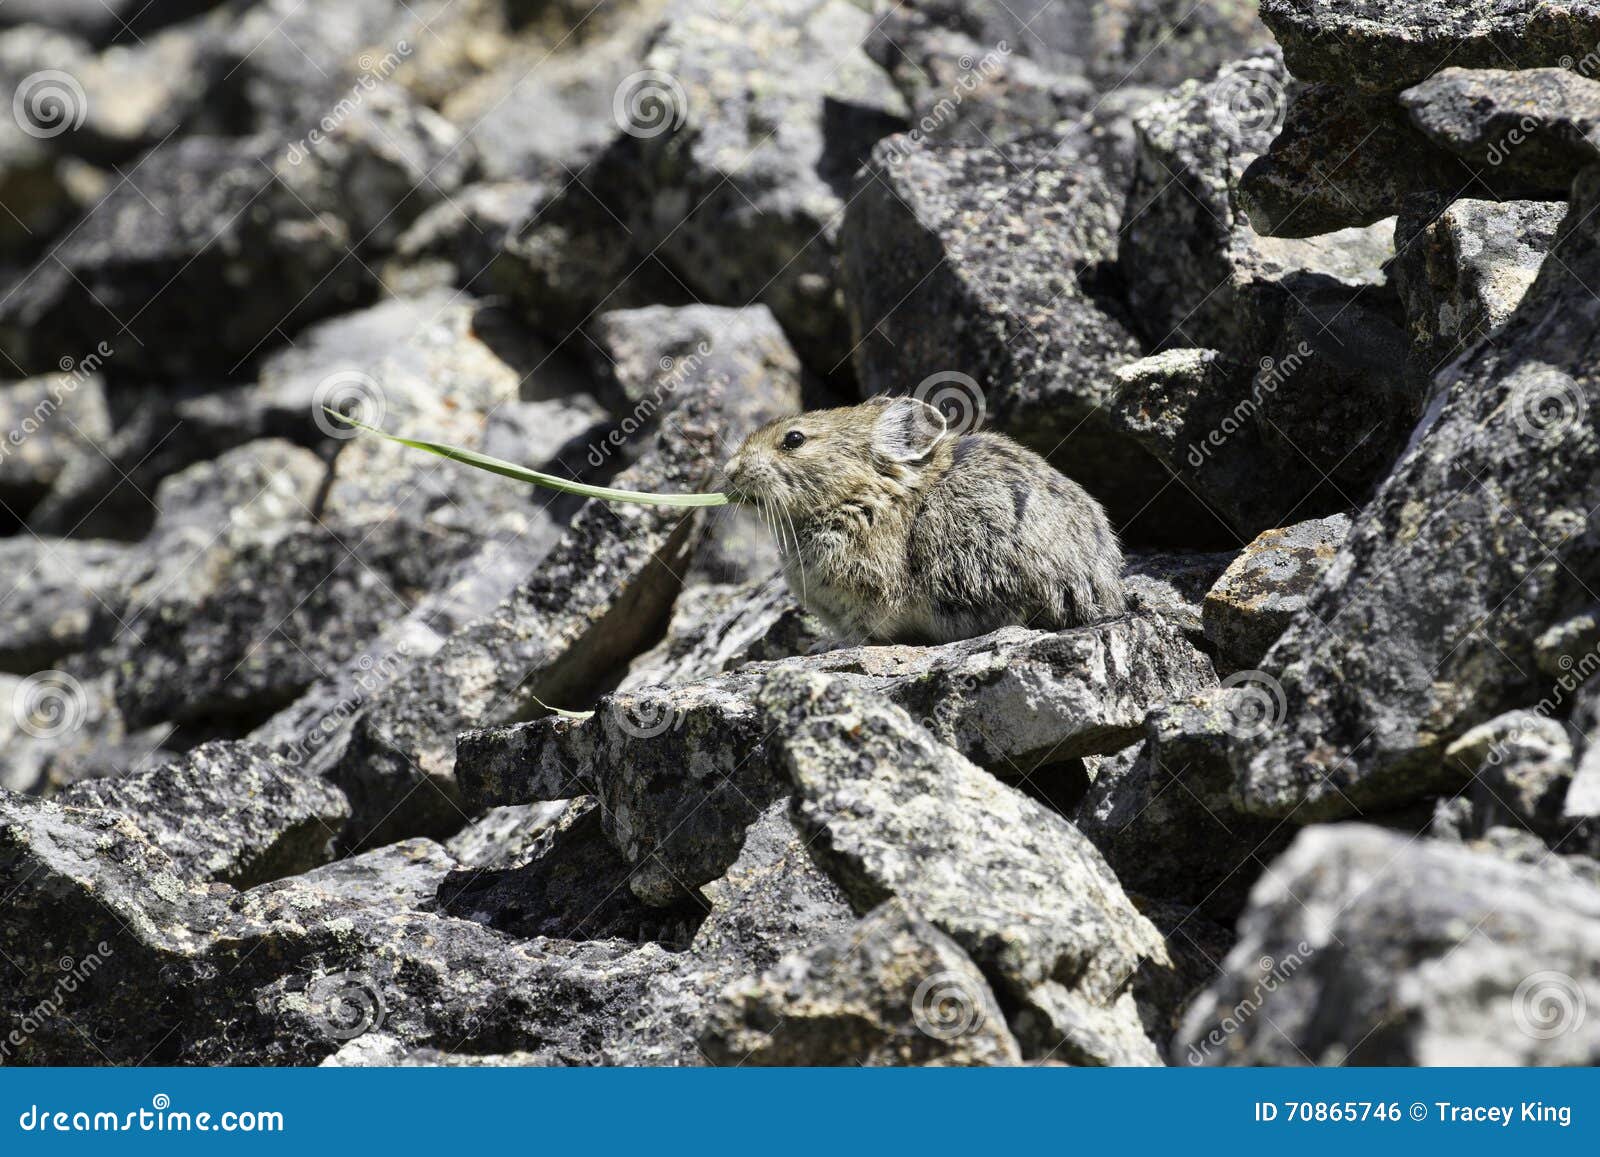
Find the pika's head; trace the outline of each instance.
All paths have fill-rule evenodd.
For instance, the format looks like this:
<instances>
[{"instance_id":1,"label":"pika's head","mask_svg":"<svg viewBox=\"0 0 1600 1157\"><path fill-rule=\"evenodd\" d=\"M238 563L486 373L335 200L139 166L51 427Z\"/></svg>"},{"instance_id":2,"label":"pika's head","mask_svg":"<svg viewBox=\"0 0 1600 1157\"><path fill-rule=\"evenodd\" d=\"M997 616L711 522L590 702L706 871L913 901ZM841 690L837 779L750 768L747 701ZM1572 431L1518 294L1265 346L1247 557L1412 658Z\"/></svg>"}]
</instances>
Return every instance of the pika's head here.
<instances>
[{"instance_id":1,"label":"pika's head","mask_svg":"<svg viewBox=\"0 0 1600 1157\"><path fill-rule=\"evenodd\" d=\"M885 484L905 484L930 462L949 432L939 409L915 399L879 397L857 406L810 412L769 423L750 434L725 467L726 490L735 500L773 507L798 519L839 505Z\"/></svg>"}]
</instances>

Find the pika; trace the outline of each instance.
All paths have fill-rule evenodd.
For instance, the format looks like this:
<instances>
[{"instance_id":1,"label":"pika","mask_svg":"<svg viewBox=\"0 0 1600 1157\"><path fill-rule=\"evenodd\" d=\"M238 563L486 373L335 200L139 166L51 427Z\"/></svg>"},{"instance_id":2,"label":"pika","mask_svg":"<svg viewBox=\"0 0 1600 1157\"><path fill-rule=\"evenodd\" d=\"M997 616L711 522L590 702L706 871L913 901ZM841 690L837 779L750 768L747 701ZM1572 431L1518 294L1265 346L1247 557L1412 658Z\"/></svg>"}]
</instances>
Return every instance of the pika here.
<instances>
[{"instance_id":1,"label":"pika","mask_svg":"<svg viewBox=\"0 0 1600 1157\"><path fill-rule=\"evenodd\" d=\"M875 642L933 644L969 638L1012 624L1055 630L1096 622L1124 611L1121 547L1099 502L1037 455L996 432L953 434L939 409L913 398L876 398L857 406L809 412L765 425L749 435L725 467L726 491L733 500L757 507L781 543L785 578L802 603L844 637Z\"/></svg>"}]
</instances>

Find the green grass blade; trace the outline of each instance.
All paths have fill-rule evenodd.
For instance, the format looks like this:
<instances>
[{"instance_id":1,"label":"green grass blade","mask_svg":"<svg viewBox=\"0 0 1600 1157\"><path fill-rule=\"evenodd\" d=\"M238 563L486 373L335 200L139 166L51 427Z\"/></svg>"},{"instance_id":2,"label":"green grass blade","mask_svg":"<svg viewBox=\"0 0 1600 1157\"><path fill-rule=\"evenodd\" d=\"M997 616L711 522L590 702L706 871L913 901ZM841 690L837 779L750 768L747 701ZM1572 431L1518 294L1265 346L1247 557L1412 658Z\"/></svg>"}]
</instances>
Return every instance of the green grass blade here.
<instances>
[{"instance_id":1,"label":"green grass blade","mask_svg":"<svg viewBox=\"0 0 1600 1157\"><path fill-rule=\"evenodd\" d=\"M533 470L490 456L450 445L398 436L345 415L329 407L323 407L330 415L348 424L396 443L420 450L485 471L537 486L605 501L674 507L710 507L728 505L729 497L721 493L689 494L658 494L590 485Z\"/></svg>"}]
</instances>

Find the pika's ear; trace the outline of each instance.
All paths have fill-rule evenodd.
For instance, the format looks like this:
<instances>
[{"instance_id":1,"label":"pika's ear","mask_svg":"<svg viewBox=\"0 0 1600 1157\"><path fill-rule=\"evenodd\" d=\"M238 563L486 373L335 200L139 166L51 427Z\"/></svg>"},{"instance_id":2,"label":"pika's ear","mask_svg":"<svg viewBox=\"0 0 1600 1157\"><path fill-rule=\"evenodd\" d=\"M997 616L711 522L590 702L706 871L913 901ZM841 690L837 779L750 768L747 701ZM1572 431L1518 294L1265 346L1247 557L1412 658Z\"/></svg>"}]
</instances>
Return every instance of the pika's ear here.
<instances>
[{"instance_id":1,"label":"pika's ear","mask_svg":"<svg viewBox=\"0 0 1600 1157\"><path fill-rule=\"evenodd\" d=\"M948 431L944 415L935 407L911 397L898 397L882 403L874 430L873 447L881 455L895 462L912 462L926 457Z\"/></svg>"}]
</instances>

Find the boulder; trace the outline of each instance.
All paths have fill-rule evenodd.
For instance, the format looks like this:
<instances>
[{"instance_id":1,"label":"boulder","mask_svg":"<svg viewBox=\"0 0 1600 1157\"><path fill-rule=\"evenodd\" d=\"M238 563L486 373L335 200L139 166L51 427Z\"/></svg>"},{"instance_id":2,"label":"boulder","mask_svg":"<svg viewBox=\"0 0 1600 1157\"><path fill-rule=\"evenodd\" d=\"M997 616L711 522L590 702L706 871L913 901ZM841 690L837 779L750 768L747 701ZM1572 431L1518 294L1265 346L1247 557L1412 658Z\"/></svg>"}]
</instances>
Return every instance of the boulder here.
<instances>
[{"instance_id":1,"label":"boulder","mask_svg":"<svg viewBox=\"0 0 1600 1157\"><path fill-rule=\"evenodd\" d=\"M112 424L102 379L97 374L72 372L30 378L0 386L0 429L5 432L0 441L0 519L10 528L27 519L31 510L74 463L97 456L95 447L110 437Z\"/></svg>"},{"instance_id":2,"label":"boulder","mask_svg":"<svg viewBox=\"0 0 1600 1157\"><path fill-rule=\"evenodd\" d=\"M890 899L849 928L807 952L782 959L776 969L730 987L721 997L699 1046L714 1063L733 1066L860 1065L1020 1065L1022 1056L987 981L958 945L897 899Z\"/></svg>"},{"instance_id":3,"label":"boulder","mask_svg":"<svg viewBox=\"0 0 1600 1157\"><path fill-rule=\"evenodd\" d=\"M0 539L0 572L8 576L9 589L1 602L7 616L7 629L0 641L0 670L28 674L47 669L64 656L84 649L92 623L103 602L115 599L121 575L132 552L122 544L88 540L50 539L25 535Z\"/></svg>"},{"instance_id":4,"label":"boulder","mask_svg":"<svg viewBox=\"0 0 1600 1157\"><path fill-rule=\"evenodd\" d=\"M1452 366L1405 456L1353 525L1323 580L1261 665L1283 691L1282 724L1240 743L1233 753L1242 801L1253 811L1308 820L1403 805L1460 782L1460 773L1441 760L1445 746L1474 726L1540 696L1534 641L1548 628L1593 605L1581 579L1600 563L1583 528L1600 497L1592 401L1594 356L1589 343L1600 305L1586 287L1600 278L1600 245L1587 215L1600 195L1600 182L1585 177L1553 255L1495 342L1481 344Z\"/></svg>"},{"instance_id":5,"label":"boulder","mask_svg":"<svg viewBox=\"0 0 1600 1157\"><path fill-rule=\"evenodd\" d=\"M1341 514L1264 532L1246 546L1205 596L1203 613L1206 635L1233 669L1254 668L1293 619L1305 606L1308 596L1351 527L1349 516Z\"/></svg>"},{"instance_id":6,"label":"boulder","mask_svg":"<svg viewBox=\"0 0 1600 1157\"><path fill-rule=\"evenodd\" d=\"M1170 968L1163 938L1133 907L1098 853L1070 823L994 779L932 738L902 710L840 679L792 672L768 682L763 702L779 726L776 739L795 789L792 812L813 856L863 914L891 897L901 899L962 947L982 971L1010 1012L1010 1026L1026 1057L1082 1064L1155 1064L1159 1058L1140 1024L1133 993L1139 971Z\"/></svg>"},{"instance_id":7,"label":"boulder","mask_svg":"<svg viewBox=\"0 0 1600 1157\"><path fill-rule=\"evenodd\" d=\"M1307 829L1261 880L1240 923L1240 942L1223 963L1223 975L1195 1002L1173 1051L1175 1059L1192 1064L1339 1065L1473 1065L1592 1064L1600 1053L1600 1029L1584 1011L1600 999L1600 891L1557 870L1507 863L1500 858L1362 825L1325 825Z\"/></svg>"}]
</instances>

